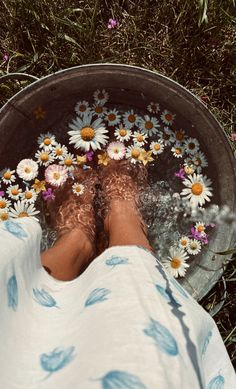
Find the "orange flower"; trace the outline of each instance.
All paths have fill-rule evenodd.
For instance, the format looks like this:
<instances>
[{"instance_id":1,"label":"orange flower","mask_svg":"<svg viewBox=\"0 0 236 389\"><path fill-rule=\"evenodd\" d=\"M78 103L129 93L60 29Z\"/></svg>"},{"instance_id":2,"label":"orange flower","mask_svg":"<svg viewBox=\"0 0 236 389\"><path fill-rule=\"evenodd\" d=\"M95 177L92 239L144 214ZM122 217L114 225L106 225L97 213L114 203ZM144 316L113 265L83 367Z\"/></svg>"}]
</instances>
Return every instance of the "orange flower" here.
<instances>
[{"instance_id":1,"label":"orange flower","mask_svg":"<svg viewBox=\"0 0 236 389\"><path fill-rule=\"evenodd\" d=\"M47 181L41 181L37 179L35 179L35 182L32 186L34 190L35 188L36 193L40 193L42 191L46 191L46 186L45 188L46 182Z\"/></svg>"},{"instance_id":2,"label":"orange flower","mask_svg":"<svg viewBox=\"0 0 236 389\"><path fill-rule=\"evenodd\" d=\"M34 110L34 115L37 121L39 119L44 119L45 115L45 110L40 106L38 107Z\"/></svg>"}]
</instances>

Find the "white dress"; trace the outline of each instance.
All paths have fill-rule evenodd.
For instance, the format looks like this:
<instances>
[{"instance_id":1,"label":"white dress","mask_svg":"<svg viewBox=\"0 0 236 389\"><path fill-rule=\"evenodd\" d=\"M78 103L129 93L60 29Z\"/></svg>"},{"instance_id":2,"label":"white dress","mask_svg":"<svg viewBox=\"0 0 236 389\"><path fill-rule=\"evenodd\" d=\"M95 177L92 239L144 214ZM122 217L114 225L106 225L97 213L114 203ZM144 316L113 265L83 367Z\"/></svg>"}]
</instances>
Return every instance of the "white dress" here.
<instances>
[{"instance_id":1,"label":"white dress","mask_svg":"<svg viewBox=\"0 0 236 389\"><path fill-rule=\"evenodd\" d=\"M41 230L38 223L27 218L0 223L0 389L232 389L236 388L235 374L232 365L214 321L188 293L170 276L165 273L162 266L154 256L142 248L135 246L112 247L96 258L76 280L66 282L53 279L43 268L40 261L40 248Z\"/></svg>"}]
</instances>

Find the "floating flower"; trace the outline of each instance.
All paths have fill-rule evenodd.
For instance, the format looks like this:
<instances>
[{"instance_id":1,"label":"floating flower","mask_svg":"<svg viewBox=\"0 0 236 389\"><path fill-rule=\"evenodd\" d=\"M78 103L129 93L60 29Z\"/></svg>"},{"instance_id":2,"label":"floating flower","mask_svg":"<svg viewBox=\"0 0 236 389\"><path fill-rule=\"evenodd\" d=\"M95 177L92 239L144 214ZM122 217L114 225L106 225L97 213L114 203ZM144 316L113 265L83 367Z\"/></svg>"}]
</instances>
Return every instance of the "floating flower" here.
<instances>
[{"instance_id":1,"label":"floating flower","mask_svg":"<svg viewBox=\"0 0 236 389\"><path fill-rule=\"evenodd\" d=\"M43 148L43 149L48 151L52 149L54 145L55 147L57 143L55 139L55 136L49 132L48 132L44 134L40 134L37 141L39 145L39 148Z\"/></svg>"},{"instance_id":2,"label":"floating flower","mask_svg":"<svg viewBox=\"0 0 236 389\"><path fill-rule=\"evenodd\" d=\"M121 123L120 126L117 128L116 129L114 134L117 140L121 141L121 142L125 141L129 141L131 137L131 131L130 129L126 129Z\"/></svg>"},{"instance_id":3,"label":"floating flower","mask_svg":"<svg viewBox=\"0 0 236 389\"><path fill-rule=\"evenodd\" d=\"M164 124L168 125L172 125L174 121L176 115L171 113L170 111L166 110L164 110L161 115L161 120L162 120Z\"/></svg>"},{"instance_id":4,"label":"floating flower","mask_svg":"<svg viewBox=\"0 0 236 389\"><path fill-rule=\"evenodd\" d=\"M197 172L197 173L201 173L202 169L208 166L208 164L207 160L205 156L202 152L198 151L193 157L193 164Z\"/></svg>"},{"instance_id":5,"label":"floating flower","mask_svg":"<svg viewBox=\"0 0 236 389\"><path fill-rule=\"evenodd\" d=\"M19 188L19 185L12 185L14 186L9 186L7 190L7 192L8 196L14 200L18 200L20 198L22 190L23 189Z\"/></svg>"},{"instance_id":6,"label":"floating flower","mask_svg":"<svg viewBox=\"0 0 236 389\"><path fill-rule=\"evenodd\" d=\"M26 202L29 203L33 203L35 202L37 198L37 194L35 190L33 189L31 189L27 187L23 193L22 191L20 198L21 196L21 200Z\"/></svg>"},{"instance_id":7,"label":"floating flower","mask_svg":"<svg viewBox=\"0 0 236 389\"><path fill-rule=\"evenodd\" d=\"M192 226L191 231L190 237L200 241L201 242L205 245L206 244L208 244L208 236L205 232L203 233L199 232L193 227Z\"/></svg>"},{"instance_id":8,"label":"floating flower","mask_svg":"<svg viewBox=\"0 0 236 389\"><path fill-rule=\"evenodd\" d=\"M139 157L141 153L143 150L143 149L139 147L134 145L135 146L129 146L126 150L126 158L130 158L131 163L142 162L139 159Z\"/></svg>"},{"instance_id":9,"label":"floating flower","mask_svg":"<svg viewBox=\"0 0 236 389\"><path fill-rule=\"evenodd\" d=\"M9 214L8 210L1 210L0 208L0 221L5 221L9 219Z\"/></svg>"},{"instance_id":10,"label":"floating flower","mask_svg":"<svg viewBox=\"0 0 236 389\"><path fill-rule=\"evenodd\" d=\"M156 135L158 132L158 127L160 127L160 126L157 119L155 117L151 117L148 115L144 115L144 119L140 118L139 127L141 130L142 131L149 136Z\"/></svg>"},{"instance_id":11,"label":"floating flower","mask_svg":"<svg viewBox=\"0 0 236 389\"><path fill-rule=\"evenodd\" d=\"M181 196L182 196L190 202L190 206L194 208L195 207L204 205L206 201L210 201L210 197L212 196L211 180L204 176L200 175L198 175L194 173L191 177L191 175L183 181L183 183L187 188L182 189Z\"/></svg>"},{"instance_id":12,"label":"floating flower","mask_svg":"<svg viewBox=\"0 0 236 389\"><path fill-rule=\"evenodd\" d=\"M170 250L170 255L167 260L164 260L163 263L164 267L175 277L182 276L180 277L185 276L186 270L189 266L185 261L190 257L185 253L183 249L179 248L171 247Z\"/></svg>"},{"instance_id":13,"label":"floating flower","mask_svg":"<svg viewBox=\"0 0 236 389\"><path fill-rule=\"evenodd\" d=\"M2 198L5 194L5 192L4 191L0 191L0 195Z\"/></svg>"},{"instance_id":14,"label":"floating flower","mask_svg":"<svg viewBox=\"0 0 236 389\"><path fill-rule=\"evenodd\" d=\"M8 168L4 168L6 169L3 169L0 173L1 178L3 182L4 183L8 185L14 182L15 182L16 178L15 174L14 176L15 170L12 170Z\"/></svg>"},{"instance_id":15,"label":"floating flower","mask_svg":"<svg viewBox=\"0 0 236 389\"><path fill-rule=\"evenodd\" d=\"M93 104L91 112L92 114L97 116L101 118L106 114L107 110L107 108L102 104L98 102L95 102L95 104Z\"/></svg>"},{"instance_id":16,"label":"floating flower","mask_svg":"<svg viewBox=\"0 0 236 389\"><path fill-rule=\"evenodd\" d=\"M98 165L102 165L107 166L110 160L110 158L106 152L103 153L98 155Z\"/></svg>"},{"instance_id":17,"label":"floating flower","mask_svg":"<svg viewBox=\"0 0 236 389\"><path fill-rule=\"evenodd\" d=\"M189 240L188 244L186 248L188 253L192 255L197 255L201 250L201 245L200 241L199 241L195 239L189 239Z\"/></svg>"},{"instance_id":18,"label":"floating flower","mask_svg":"<svg viewBox=\"0 0 236 389\"><path fill-rule=\"evenodd\" d=\"M109 131L105 127L103 123L101 117L92 122L92 115L83 115L85 116L81 119L78 117L69 124L69 127L73 130L68 132L70 139L69 143L74 144L76 149L80 148L88 152L92 147L93 151L101 149L101 145L105 145L109 137L105 134Z\"/></svg>"},{"instance_id":19,"label":"floating flower","mask_svg":"<svg viewBox=\"0 0 236 389\"><path fill-rule=\"evenodd\" d=\"M156 155L161 154L164 150L164 145L162 140L157 140L159 141L155 141L151 142L150 146L150 150L151 149L153 154Z\"/></svg>"},{"instance_id":20,"label":"floating flower","mask_svg":"<svg viewBox=\"0 0 236 389\"><path fill-rule=\"evenodd\" d=\"M13 218L15 218L28 217L37 221L38 221L36 217L34 216L36 215L40 212L39 211L35 209L34 204L29 204L24 201L22 201L18 200L15 204L14 202L14 207L11 207L9 211L9 215Z\"/></svg>"},{"instance_id":21,"label":"floating flower","mask_svg":"<svg viewBox=\"0 0 236 389\"><path fill-rule=\"evenodd\" d=\"M146 143L147 143L146 137L147 139L148 135L143 133L139 131L135 131L133 135L132 135L134 143L134 145L141 147L142 146Z\"/></svg>"},{"instance_id":22,"label":"floating flower","mask_svg":"<svg viewBox=\"0 0 236 389\"><path fill-rule=\"evenodd\" d=\"M19 177L23 179L25 181L29 181L33 179L37 176L38 172L38 166L36 162L31 159L24 159L22 160L21 160L17 166L17 167L16 171Z\"/></svg>"},{"instance_id":23,"label":"floating flower","mask_svg":"<svg viewBox=\"0 0 236 389\"><path fill-rule=\"evenodd\" d=\"M175 144L171 149L172 152L174 157L179 158L183 158L184 151L184 147L180 145L182 144L179 143L177 144Z\"/></svg>"},{"instance_id":24,"label":"floating flower","mask_svg":"<svg viewBox=\"0 0 236 389\"><path fill-rule=\"evenodd\" d=\"M89 151L85 153L87 161L91 162L93 160L94 152L93 151Z\"/></svg>"},{"instance_id":25,"label":"floating flower","mask_svg":"<svg viewBox=\"0 0 236 389\"><path fill-rule=\"evenodd\" d=\"M155 159L152 156L152 152L151 150L149 151L142 150L138 158L143 164L145 167L146 165L146 164L153 161Z\"/></svg>"},{"instance_id":26,"label":"floating flower","mask_svg":"<svg viewBox=\"0 0 236 389\"><path fill-rule=\"evenodd\" d=\"M35 179L35 181L33 185L32 186L32 187L35 191L37 194L41 192L41 191L45 191L46 189L46 181L40 181L39 179Z\"/></svg>"},{"instance_id":27,"label":"floating flower","mask_svg":"<svg viewBox=\"0 0 236 389\"><path fill-rule=\"evenodd\" d=\"M120 160L124 158L126 152L126 148L122 142L112 142L108 145L107 149L107 153L110 158L116 160Z\"/></svg>"},{"instance_id":28,"label":"floating flower","mask_svg":"<svg viewBox=\"0 0 236 389\"><path fill-rule=\"evenodd\" d=\"M54 161L54 157L52 153L50 151L42 150L40 151L39 149L35 155L35 157L37 161L38 164L47 167L51 163Z\"/></svg>"},{"instance_id":29,"label":"floating flower","mask_svg":"<svg viewBox=\"0 0 236 389\"><path fill-rule=\"evenodd\" d=\"M47 190L42 192L43 199L46 201L50 200L54 201L52 200L55 200L55 193L54 195L53 190L50 186Z\"/></svg>"},{"instance_id":30,"label":"floating flower","mask_svg":"<svg viewBox=\"0 0 236 389\"><path fill-rule=\"evenodd\" d=\"M73 193L77 195L78 196L82 195L83 194L85 189L84 185L81 184L77 182L72 185L72 189Z\"/></svg>"},{"instance_id":31,"label":"floating flower","mask_svg":"<svg viewBox=\"0 0 236 389\"><path fill-rule=\"evenodd\" d=\"M104 105L109 99L109 95L104 89L100 90L99 89L95 91L93 95L95 102L101 105Z\"/></svg>"},{"instance_id":32,"label":"floating flower","mask_svg":"<svg viewBox=\"0 0 236 389\"><path fill-rule=\"evenodd\" d=\"M172 130L167 127L164 127L163 132L159 131L160 140L162 140L165 146L168 146L175 142L175 138L174 133Z\"/></svg>"},{"instance_id":33,"label":"floating flower","mask_svg":"<svg viewBox=\"0 0 236 389\"><path fill-rule=\"evenodd\" d=\"M107 24L108 29L115 29L113 28L118 27L119 24L117 20L115 19L110 18L108 22L108 26Z\"/></svg>"},{"instance_id":34,"label":"floating flower","mask_svg":"<svg viewBox=\"0 0 236 389\"><path fill-rule=\"evenodd\" d=\"M113 126L119 124L121 119L121 115L119 113L117 109L112 109L107 112L105 116L105 120L107 121L109 126Z\"/></svg>"},{"instance_id":35,"label":"floating flower","mask_svg":"<svg viewBox=\"0 0 236 389\"><path fill-rule=\"evenodd\" d=\"M130 109L132 110L125 112L123 116L123 120L125 127L125 128L130 129L135 126L138 126L139 124L140 118L136 113L135 114L133 109Z\"/></svg>"},{"instance_id":36,"label":"floating flower","mask_svg":"<svg viewBox=\"0 0 236 389\"><path fill-rule=\"evenodd\" d=\"M84 155L78 155L76 156L77 164L77 165L81 166L79 165L83 165L86 164L87 160L87 158L86 154Z\"/></svg>"},{"instance_id":37,"label":"floating flower","mask_svg":"<svg viewBox=\"0 0 236 389\"><path fill-rule=\"evenodd\" d=\"M59 187L65 183L68 177L68 170L63 166L62 166L54 164L52 165L50 165L45 171L45 178L46 182L47 182L53 186ZM45 188L44 191L46 190Z\"/></svg>"},{"instance_id":38,"label":"floating flower","mask_svg":"<svg viewBox=\"0 0 236 389\"><path fill-rule=\"evenodd\" d=\"M86 101L85 100L81 101L77 102L77 103L75 107L75 112L80 116L84 116L86 114L90 113L91 109L90 110L89 103Z\"/></svg>"},{"instance_id":39,"label":"floating flower","mask_svg":"<svg viewBox=\"0 0 236 389\"><path fill-rule=\"evenodd\" d=\"M193 138L188 138L184 143L185 151L188 153L193 155L194 154L199 150L200 145L197 139Z\"/></svg>"},{"instance_id":40,"label":"floating flower","mask_svg":"<svg viewBox=\"0 0 236 389\"><path fill-rule=\"evenodd\" d=\"M205 231L206 228L205 223L199 222L197 222L194 227L195 227L196 230L199 234L204 235L206 234Z\"/></svg>"},{"instance_id":41,"label":"floating flower","mask_svg":"<svg viewBox=\"0 0 236 389\"><path fill-rule=\"evenodd\" d=\"M232 133L231 135L231 139L234 143L236 140L236 133Z\"/></svg>"},{"instance_id":42,"label":"floating flower","mask_svg":"<svg viewBox=\"0 0 236 389\"><path fill-rule=\"evenodd\" d=\"M185 172L183 168L181 168L176 174L175 172L175 176L181 179L181 180L185 180L186 179Z\"/></svg>"},{"instance_id":43,"label":"floating flower","mask_svg":"<svg viewBox=\"0 0 236 389\"><path fill-rule=\"evenodd\" d=\"M184 172L188 175L192 175L194 173L195 169L193 166L194 165L189 165L185 163L184 170Z\"/></svg>"},{"instance_id":44,"label":"floating flower","mask_svg":"<svg viewBox=\"0 0 236 389\"><path fill-rule=\"evenodd\" d=\"M5 61L5 62L9 60L10 59L10 55L9 54L5 52L3 55L3 61Z\"/></svg>"},{"instance_id":45,"label":"floating flower","mask_svg":"<svg viewBox=\"0 0 236 389\"><path fill-rule=\"evenodd\" d=\"M77 162L77 161L75 157L72 153L69 153L65 155L64 156L62 160L60 160L59 164L64 165L64 167L66 167L68 171L73 171ZM86 159L87 161L87 158Z\"/></svg>"},{"instance_id":46,"label":"floating flower","mask_svg":"<svg viewBox=\"0 0 236 389\"><path fill-rule=\"evenodd\" d=\"M177 142L183 142L185 140L186 136L185 131L181 129L181 130L174 131L174 135Z\"/></svg>"},{"instance_id":47,"label":"floating flower","mask_svg":"<svg viewBox=\"0 0 236 389\"><path fill-rule=\"evenodd\" d=\"M34 115L36 119L36 120L43 119L44 119L45 115L45 110L40 106L38 107L34 110Z\"/></svg>"},{"instance_id":48,"label":"floating flower","mask_svg":"<svg viewBox=\"0 0 236 389\"><path fill-rule=\"evenodd\" d=\"M182 236L179 241L179 247L183 249L184 249L188 246L189 240L190 239L186 236Z\"/></svg>"},{"instance_id":49,"label":"floating flower","mask_svg":"<svg viewBox=\"0 0 236 389\"><path fill-rule=\"evenodd\" d=\"M147 107L147 109L149 112L153 114L157 114L160 110L160 105L158 103L150 102L150 103Z\"/></svg>"},{"instance_id":50,"label":"floating flower","mask_svg":"<svg viewBox=\"0 0 236 389\"><path fill-rule=\"evenodd\" d=\"M66 154L68 154L68 150L66 146L60 144L56 144L56 145L52 150L52 154L55 160L56 159L63 159Z\"/></svg>"},{"instance_id":51,"label":"floating flower","mask_svg":"<svg viewBox=\"0 0 236 389\"><path fill-rule=\"evenodd\" d=\"M11 202L9 200L2 196L0 196L0 211L4 211L8 209L11 205Z\"/></svg>"}]
</instances>

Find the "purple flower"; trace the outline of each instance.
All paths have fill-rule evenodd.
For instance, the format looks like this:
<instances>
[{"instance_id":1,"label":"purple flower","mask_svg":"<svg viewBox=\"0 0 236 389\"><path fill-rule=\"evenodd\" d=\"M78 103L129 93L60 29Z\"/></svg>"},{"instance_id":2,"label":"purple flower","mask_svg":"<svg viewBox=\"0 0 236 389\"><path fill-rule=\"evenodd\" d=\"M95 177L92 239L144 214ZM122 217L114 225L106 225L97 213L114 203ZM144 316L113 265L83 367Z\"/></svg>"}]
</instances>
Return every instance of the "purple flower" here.
<instances>
[{"instance_id":1,"label":"purple flower","mask_svg":"<svg viewBox=\"0 0 236 389\"><path fill-rule=\"evenodd\" d=\"M4 196L5 192L4 191L0 191L0 195L1 197Z\"/></svg>"},{"instance_id":2,"label":"purple flower","mask_svg":"<svg viewBox=\"0 0 236 389\"><path fill-rule=\"evenodd\" d=\"M54 200L55 198L55 196L53 192L52 188L49 187L47 190L42 192L43 198L46 201L50 200Z\"/></svg>"},{"instance_id":3,"label":"purple flower","mask_svg":"<svg viewBox=\"0 0 236 389\"><path fill-rule=\"evenodd\" d=\"M108 22L108 26L107 24L108 29L112 29L116 27L118 27L119 23L116 19L114 19L110 18Z\"/></svg>"},{"instance_id":4,"label":"purple flower","mask_svg":"<svg viewBox=\"0 0 236 389\"><path fill-rule=\"evenodd\" d=\"M93 160L94 152L93 151L89 151L85 153L86 157L88 161L92 161Z\"/></svg>"},{"instance_id":5,"label":"purple flower","mask_svg":"<svg viewBox=\"0 0 236 389\"><path fill-rule=\"evenodd\" d=\"M205 232L204 235L200 232L198 232L193 226L191 229L191 233L189 237L192 238L196 239L200 241L204 244L208 244L208 236Z\"/></svg>"},{"instance_id":6,"label":"purple flower","mask_svg":"<svg viewBox=\"0 0 236 389\"><path fill-rule=\"evenodd\" d=\"M181 180L185 180L186 176L185 177L185 172L183 168L181 168L176 174L175 172L175 176L181 179Z\"/></svg>"}]
</instances>

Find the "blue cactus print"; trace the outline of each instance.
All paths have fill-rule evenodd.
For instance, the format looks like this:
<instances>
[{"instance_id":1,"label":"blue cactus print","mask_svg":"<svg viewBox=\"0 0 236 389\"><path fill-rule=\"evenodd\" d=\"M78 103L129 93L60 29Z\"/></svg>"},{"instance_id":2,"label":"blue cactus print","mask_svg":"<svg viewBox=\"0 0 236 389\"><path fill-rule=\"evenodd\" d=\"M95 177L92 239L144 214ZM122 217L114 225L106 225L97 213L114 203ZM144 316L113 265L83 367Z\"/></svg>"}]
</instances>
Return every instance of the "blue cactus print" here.
<instances>
[{"instance_id":1,"label":"blue cactus print","mask_svg":"<svg viewBox=\"0 0 236 389\"><path fill-rule=\"evenodd\" d=\"M18 289L17 280L15 274L13 274L9 279L7 283L7 289L8 303L8 307L14 310L15 311L17 310L18 302Z\"/></svg>"},{"instance_id":2,"label":"blue cactus print","mask_svg":"<svg viewBox=\"0 0 236 389\"><path fill-rule=\"evenodd\" d=\"M171 279L170 280L172 284L173 284L183 297L187 298L189 297L184 288L180 285L178 281L177 281L173 278Z\"/></svg>"},{"instance_id":3,"label":"blue cactus print","mask_svg":"<svg viewBox=\"0 0 236 389\"><path fill-rule=\"evenodd\" d=\"M202 349L202 355L204 355L208 346L209 343L212 336L212 331L210 330L207 335L204 341Z\"/></svg>"},{"instance_id":4,"label":"blue cactus print","mask_svg":"<svg viewBox=\"0 0 236 389\"><path fill-rule=\"evenodd\" d=\"M27 237L28 236L27 234L19 223L11 221L12 220L8 220L4 222L3 221L4 230L7 231L16 237L22 240L22 239Z\"/></svg>"},{"instance_id":5,"label":"blue cactus print","mask_svg":"<svg viewBox=\"0 0 236 389\"><path fill-rule=\"evenodd\" d=\"M178 347L175 339L167 328L162 325L157 321L156 321L151 318L150 317L150 321L148 327L143 330L146 335L151 337L153 338L155 342L157 347L163 352L171 356L176 356L178 353Z\"/></svg>"},{"instance_id":6,"label":"blue cactus print","mask_svg":"<svg viewBox=\"0 0 236 389\"><path fill-rule=\"evenodd\" d=\"M90 306L94 304L103 302L103 301L107 300L107 296L112 292L108 289L104 288L96 288L90 293L85 303L85 307Z\"/></svg>"},{"instance_id":7,"label":"blue cactus print","mask_svg":"<svg viewBox=\"0 0 236 389\"><path fill-rule=\"evenodd\" d=\"M142 383L138 377L132 374L123 371L119 371L113 370L106 374L102 379L102 389L147 389L147 387Z\"/></svg>"},{"instance_id":8,"label":"blue cactus print","mask_svg":"<svg viewBox=\"0 0 236 389\"><path fill-rule=\"evenodd\" d=\"M161 285L157 284L155 286L158 292L169 302L174 306L179 307L181 306L177 301L171 294L168 290L162 287Z\"/></svg>"},{"instance_id":9,"label":"blue cactus print","mask_svg":"<svg viewBox=\"0 0 236 389\"><path fill-rule=\"evenodd\" d=\"M113 256L105 261L106 265L114 267L118 265L125 264L127 264L129 260L128 258L116 256L114 254Z\"/></svg>"},{"instance_id":10,"label":"blue cactus print","mask_svg":"<svg viewBox=\"0 0 236 389\"><path fill-rule=\"evenodd\" d=\"M48 292L43 289L40 290L36 288L34 289L33 287L33 292L35 299L36 302L41 305L45 307L49 307L49 308L53 307L57 307L57 305L56 301Z\"/></svg>"},{"instance_id":11,"label":"blue cactus print","mask_svg":"<svg viewBox=\"0 0 236 389\"><path fill-rule=\"evenodd\" d=\"M47 354L42 354L40 357L40 363L43 370L49 373L46 377L47 378L52 374L60 370L66 366L73 360L75 356L74 352L75 348L76 347L72 346L66 349L58 348L55 349L51 352Z\"/></svg>"},{"instance_id":12,"label":"blue cactus print","mask_svg":"<svg viewBox=\"0 0 236 389\"><path fill-rule=\"evenodd\" d=\"M219 376L214 377L209 383L207 387L207 389L222 389L224 388L224 384L225 380L223 376L221 375L217 375Z\"/></svg>"}]
</instances>

